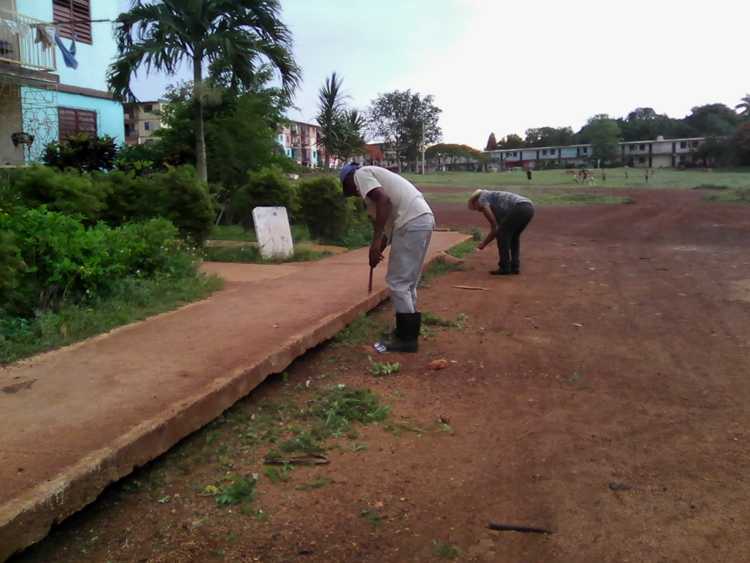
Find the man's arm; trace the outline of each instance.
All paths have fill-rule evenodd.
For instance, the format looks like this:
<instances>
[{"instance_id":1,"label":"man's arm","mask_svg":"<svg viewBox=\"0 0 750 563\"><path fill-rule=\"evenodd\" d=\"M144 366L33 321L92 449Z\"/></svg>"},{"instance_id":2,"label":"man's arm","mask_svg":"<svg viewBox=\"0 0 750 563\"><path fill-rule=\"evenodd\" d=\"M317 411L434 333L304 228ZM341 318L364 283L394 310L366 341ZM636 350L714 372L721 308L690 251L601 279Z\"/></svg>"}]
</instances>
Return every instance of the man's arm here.
<instances>
[{"instance_id":1,"label":"man's arm","mask_svg":"<svg viewBox=\"0 0 750 563\"><path fill-rule=\"evenodd\" d=\"M381 187L368 190L366 197L371 199L375 206L375 217L372 242L370 246L370 266L374 268L383 258L382 253L386 244L384 241L385 236L384 231L392 210L392 205L390 200Z\"/></svg>"},{"instance_id":2,"label":"man's arm","mask_svg":"<svg viewBox=\"0 0 750 563\"><path fill-rule=\"evenodd\" d=\"M482 250L496 238L498 233L498 227L496 219L489 206L484 206L482 209L482 213L490 224L491 228L487 236L478 247L478 249Z\"/></svg>"}]
</instances>

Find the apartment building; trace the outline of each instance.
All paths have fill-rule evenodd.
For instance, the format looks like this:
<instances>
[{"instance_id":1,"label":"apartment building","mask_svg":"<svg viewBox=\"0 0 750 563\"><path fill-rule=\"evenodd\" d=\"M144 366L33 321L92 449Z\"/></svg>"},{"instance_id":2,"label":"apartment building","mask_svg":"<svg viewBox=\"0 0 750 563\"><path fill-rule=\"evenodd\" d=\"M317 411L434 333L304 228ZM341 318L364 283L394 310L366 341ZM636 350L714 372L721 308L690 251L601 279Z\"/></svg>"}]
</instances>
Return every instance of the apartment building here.
<instances>
[{"instance_id":1,"label":"apartment building","mask_svg":"<svg viewBox=\"0 0 750 563\"><path fill-rule=\"evenodd\" d=\"M152 135L163 126L161 118L161 111L166 102L162 100L150 101L124 104L125 120L125 140L128 145L138 145L154 141Z\"/></svg>"},{"instance_id":2,"label":"apartment building","mask_svg":"<svg viewBox=\"0 0 750 563\"><path fill-rule=\"evenodd\" d=\"M277 137L277 141L284 153L290 158L296 161L299 165L312 168L324 166L325 160L324 148L320 144L320 126L298 121L291 121L279 129Z\"/></svg>"},{"instance_id":3,"label":"apartment building","mask_svg":"<svg viewBox=\"0 0 750 563\"><path fill-rule=\"evenodd\" d=\"M119 15L118 1L84 0L0 0L0 165L16 165L40 159L47 144L77 133L112 136L119 144L125 142L123 108L108 91L106 80L107 68L116 55L116 46L111 22Z\"/></svg>"},{"instance_id":4,"label":"apartment building","mask_svg":"<svg viewBox=\"0 0 750 563\"><path fill-rule=\"evenodd\" d=\"M695 159L695 153L705 139L701 137L669 139L660 136L652 140L621 142L618 146L619 156L622 163L631 167L656 168L678 167L692 164ZM592 164L592 148L590 144L580 144L578 145L509 149L501 149L484 152L489 156L491 164L499 169L524 168L537 168L549 166L564 167L578 167Z\"/></svg>"}]
</instances>

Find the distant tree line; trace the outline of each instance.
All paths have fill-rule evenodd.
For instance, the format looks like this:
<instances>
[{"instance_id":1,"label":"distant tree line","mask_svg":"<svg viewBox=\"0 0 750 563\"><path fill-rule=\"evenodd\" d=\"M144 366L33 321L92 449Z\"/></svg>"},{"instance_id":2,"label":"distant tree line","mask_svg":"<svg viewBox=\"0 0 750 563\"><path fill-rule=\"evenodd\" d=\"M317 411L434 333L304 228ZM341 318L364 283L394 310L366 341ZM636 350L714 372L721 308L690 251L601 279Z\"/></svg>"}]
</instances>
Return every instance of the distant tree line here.
<instances>
[{"instance_id":1,"label":"distant tree line","mask_svg":"<svg viewBox=\"0 0 750 563\"><path fill-rule=\"evenodd\" d=\"M701 148L699 157L713 165L750 164L750 93L733 109L721 103L708 104L694 107L685 118L673 118L665 114L660 114L650 107L638 107L625 117L613 118L606 114L600 114L593 117L576 133L571 127L539 127L526 130L525 137L515 134L510 134L497 140L493 132L489 136L485 150L529 148L578 144L593 144L593 159L609 161L617 158L617 143L624 141L652 140L660 136L667 138L706 137L707 141Z\"/></svg>"}]
</instances>

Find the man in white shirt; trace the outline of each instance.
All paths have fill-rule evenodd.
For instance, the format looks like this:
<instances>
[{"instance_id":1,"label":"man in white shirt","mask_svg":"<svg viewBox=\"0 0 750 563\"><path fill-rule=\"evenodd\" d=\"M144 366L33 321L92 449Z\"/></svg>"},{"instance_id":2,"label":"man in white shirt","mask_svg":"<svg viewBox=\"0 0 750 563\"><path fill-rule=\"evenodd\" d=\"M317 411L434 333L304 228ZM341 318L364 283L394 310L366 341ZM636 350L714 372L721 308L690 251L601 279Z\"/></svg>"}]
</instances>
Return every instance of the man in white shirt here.
<instances>
[{"instance_id":1,"label":"man in white shirt","mask_svg":"<svg viewBox=\"0 0 750 563\"><path fill-rule=\"evenodd\" d=\"M417 287L435 223L432 211L420 191L404 178L384 168L375 166L361 166L356 163L349 163L342 170L340 176L344 189L344 195L348 197L359 196L364 199L369 214L374 220L373 238L370 246L369 261L371 268L376 267L383 258L383 252L389 243L391 248L386 279L396 312L396 328L390 341L375 343L378 351L407 352L417 352L422 315L417 311Z\"/></svg>"}]
</instances>

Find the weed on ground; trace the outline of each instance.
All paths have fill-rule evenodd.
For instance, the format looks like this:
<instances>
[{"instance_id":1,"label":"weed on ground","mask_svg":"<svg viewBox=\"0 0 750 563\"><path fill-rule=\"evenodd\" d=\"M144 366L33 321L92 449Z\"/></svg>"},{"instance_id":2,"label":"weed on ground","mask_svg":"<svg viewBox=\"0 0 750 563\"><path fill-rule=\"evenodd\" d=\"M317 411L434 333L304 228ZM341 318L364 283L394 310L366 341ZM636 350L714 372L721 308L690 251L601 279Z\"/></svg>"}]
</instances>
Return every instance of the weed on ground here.
<instances>
[{"instance_id":1,"label":"weed on ground","mask_svg":"<svg viewBox=\"0 0 750 563\"><path fill-rule=\"evenodd\" d=\"M382 328L378 322L372 314L363 314L356 319L339 332L333 339L336 344L355 346L370 342L376 337Z\"/></svg>"},{"instance_id":2,"label":"weed on ground","mask_svg":"<svg viewBox=\"0 0 750 563\"><path fill-rule=\"evenodd\" d=\"M261 257L259 249L255 246L247 245L249 246L227 247L206 247L203 252L205 261L221 262L244 263L273 264L295 262L315 261L333 255L330 251L319 251L301 247L295 248L292 256L290 258L267 260Z\"/></svg>"},{"instance_id":3,"label":"weed on ground","mask_svg":"<svg viewBox=\"0 0 750 563\"><path fill-rule=\"evenodd\" d=\"M459 259L462 259L476 250L477 246L477 242L472 238L471 240L467 240L453 247L447 251L447 254Z\"/></svg>"}]
</instances>

